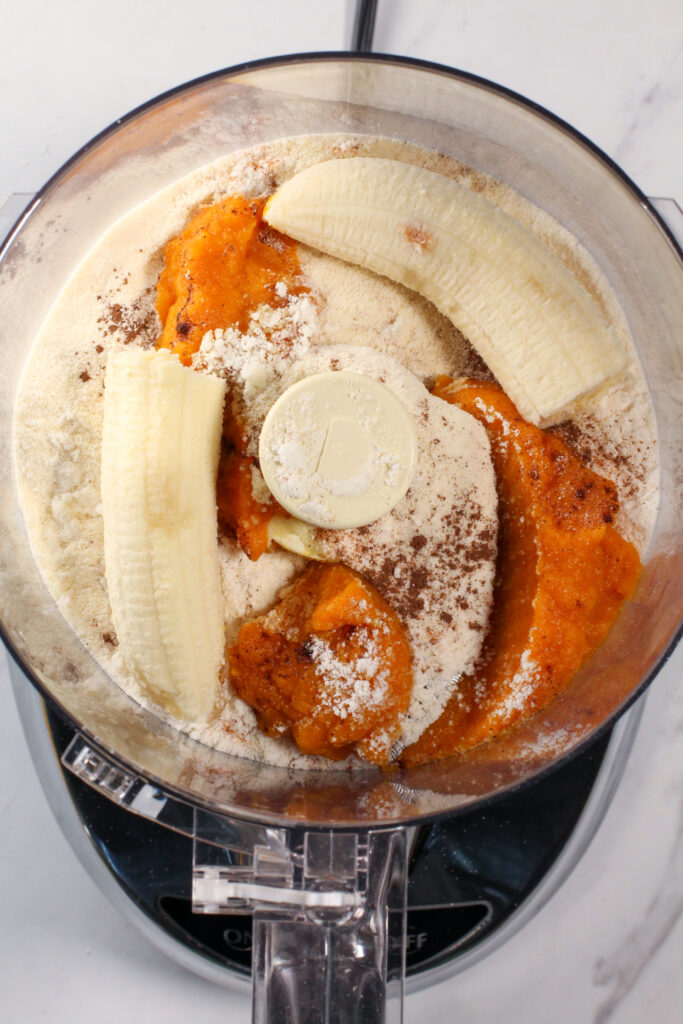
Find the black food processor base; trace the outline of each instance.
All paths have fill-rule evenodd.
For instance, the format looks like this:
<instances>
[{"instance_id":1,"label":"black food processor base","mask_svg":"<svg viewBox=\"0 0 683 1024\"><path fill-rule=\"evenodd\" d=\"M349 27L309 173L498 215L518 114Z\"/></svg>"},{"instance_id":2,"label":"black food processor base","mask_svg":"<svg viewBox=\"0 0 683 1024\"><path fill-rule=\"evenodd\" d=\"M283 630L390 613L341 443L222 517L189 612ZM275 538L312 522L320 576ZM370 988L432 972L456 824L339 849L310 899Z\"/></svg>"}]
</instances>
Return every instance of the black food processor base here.
<instances>
[{"instance_id":1,"label":"black food processor base","mask_svg":"<svg viewBox=\"0 0 683 1024\"><path fill-rule=\"evenodd\" d=\"M484 808L418 827L412 851L409 875L406 961L408 978L438 967L472 960L472 955L492 946L491 940L547 878L572 835L602 772L612 733L600 737L585 752L538 780ZM191 905L192 839L121 808L62 767L63 781L85 832L122 891L149 920L190 953L247 979L251 969L251 916L194 914ZM47 725L59 759L75 736L72 727L46 705Z\"/></svg>"}]
</instances>

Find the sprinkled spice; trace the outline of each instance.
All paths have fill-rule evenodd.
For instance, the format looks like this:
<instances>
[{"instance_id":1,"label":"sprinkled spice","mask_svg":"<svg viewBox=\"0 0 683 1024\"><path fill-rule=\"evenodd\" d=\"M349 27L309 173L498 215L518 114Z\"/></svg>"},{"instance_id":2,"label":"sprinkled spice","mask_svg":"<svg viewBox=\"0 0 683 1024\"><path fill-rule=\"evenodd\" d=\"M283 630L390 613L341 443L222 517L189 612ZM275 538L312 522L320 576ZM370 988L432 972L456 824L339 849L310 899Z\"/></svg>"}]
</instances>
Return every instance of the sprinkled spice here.
<instances>
[{"instance_id":1,"label":"sprinkled spice","mask_svg":"<svg viewBox=\"0 0 683 1024\"><path fill-rule=\"evenodd\" d=\"M140 297L131 303L125 305L119 301L112 301L97 321L103 336L119 334L125 344L135 343L144 347L153 345L159 330L158 317L152 305L153 288L147 288ZM102 346L96 346L96 351L102 352Z\"/></svg>"}]
</instances>

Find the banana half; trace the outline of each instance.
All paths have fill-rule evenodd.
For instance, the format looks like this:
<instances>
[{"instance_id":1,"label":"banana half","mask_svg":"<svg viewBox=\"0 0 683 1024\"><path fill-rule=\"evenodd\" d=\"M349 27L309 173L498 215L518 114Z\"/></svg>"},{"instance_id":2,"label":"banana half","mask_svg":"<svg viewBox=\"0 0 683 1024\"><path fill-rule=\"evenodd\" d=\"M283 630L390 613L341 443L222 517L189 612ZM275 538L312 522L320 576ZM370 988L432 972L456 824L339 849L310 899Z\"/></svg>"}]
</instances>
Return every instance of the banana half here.
<instances>
[{"instance_id":1,"label":"banana half","mask_svg":"<svg viewBox=\"0 0 683 1024\"><path fill-rule=\"evenodd\" d=\"M143 350L131 346L110 354L105 375L101 484L106 579L114 624L123 656L141 685L154 701L176 715L194 720L205 719L213 707L224 649L223 614L217 548L216 476L220 447L225 386L222 380L187 369L169 352Z\"/></svg>"},{"instance_id":2,"label":"banana half","mask_svg":"<svg viewBox=\"0 0 683 1024\"><path fill-rule=\"evenodd\" d=\"M268 201L263 215L270 225L305 244L381 274L423 294L469 339L526 419L536 424L556 418L572 401L619 373L626 363L626 353L595 303L565 266L528 229L479 194L441 175L404 162L377 158L349 158L316 163L285 182Z\"/></svg>"}]
</instances>

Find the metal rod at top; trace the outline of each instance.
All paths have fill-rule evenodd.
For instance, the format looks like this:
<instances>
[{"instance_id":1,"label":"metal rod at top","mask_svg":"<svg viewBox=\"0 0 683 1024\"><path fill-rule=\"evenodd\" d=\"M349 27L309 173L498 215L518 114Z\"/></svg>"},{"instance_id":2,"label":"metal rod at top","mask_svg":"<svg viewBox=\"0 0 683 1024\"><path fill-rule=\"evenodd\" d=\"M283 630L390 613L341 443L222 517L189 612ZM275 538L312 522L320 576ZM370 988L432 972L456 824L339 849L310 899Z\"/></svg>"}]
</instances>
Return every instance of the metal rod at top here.
<instances>
[{"instance_id":1,"label":"metal rod at top","mask_svg":"<svg viewBox=\"0 0 683 1024\"><path fill-rule=\"evenodd\" d=\"M374 32L378 0L356 0L356 4L352 32L350 49L355 52L362 52L367 53L372 52Z\"/></svg>"}]
</instances>

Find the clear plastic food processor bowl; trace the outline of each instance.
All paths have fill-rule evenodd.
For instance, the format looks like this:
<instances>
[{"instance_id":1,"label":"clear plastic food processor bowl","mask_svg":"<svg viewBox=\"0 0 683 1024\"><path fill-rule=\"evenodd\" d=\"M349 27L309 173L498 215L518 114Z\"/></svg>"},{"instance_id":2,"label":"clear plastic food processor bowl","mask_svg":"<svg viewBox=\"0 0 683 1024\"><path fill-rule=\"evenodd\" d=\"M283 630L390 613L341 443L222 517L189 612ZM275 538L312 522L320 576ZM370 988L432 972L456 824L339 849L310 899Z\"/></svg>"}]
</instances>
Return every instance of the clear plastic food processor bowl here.
<instances>
[{"instance_id":1,"label":"clear plastic food processor bowl","mask_svg":"<svg viewBox=\"0 0 683 1024\"><path fill-rule=\"evenodd\" d=\"M575 752L615 719L651 680L676 642L681 616L683 581L681 402L683 283L682 255L647 201L608 159L548 113L489 83L445 69L396 59L315 55L264 62L208 77L154 100L107 130L72 159L30 203L10 235L0 258L0 341L3 371L0 386L0 614L5 641L31 682L71 720L79 730L64 759L67 766L123 806L195 837L194 909L221 912L249 908L254 912L254 1011L256 1020L400 1020L404 955L406 854L410 826L425 819L454 814L515 788ZM469 755L409 770L309 773L265 766L206 748L134 704L95 663L66 624L32 561L12 468L12 412L22 365L41 322L75 266L114 220L173 180L226 153L282 137L323 132L389 136L448 154L505 182L549 213L579 239L600 265L624 309L646 374L656 411L661 459L661 506L640 584L605 642L554 705L510 734Z\"/></svg>"}]
</instances>

